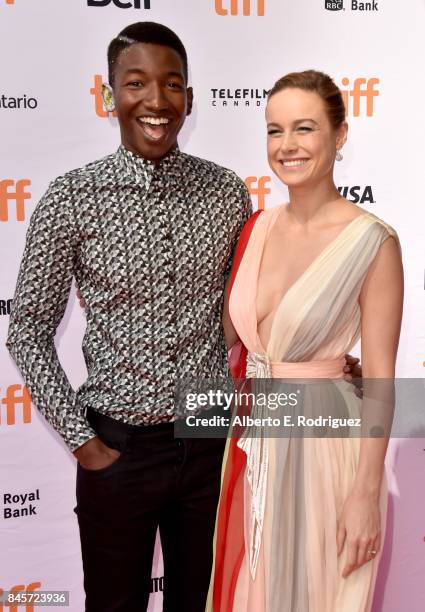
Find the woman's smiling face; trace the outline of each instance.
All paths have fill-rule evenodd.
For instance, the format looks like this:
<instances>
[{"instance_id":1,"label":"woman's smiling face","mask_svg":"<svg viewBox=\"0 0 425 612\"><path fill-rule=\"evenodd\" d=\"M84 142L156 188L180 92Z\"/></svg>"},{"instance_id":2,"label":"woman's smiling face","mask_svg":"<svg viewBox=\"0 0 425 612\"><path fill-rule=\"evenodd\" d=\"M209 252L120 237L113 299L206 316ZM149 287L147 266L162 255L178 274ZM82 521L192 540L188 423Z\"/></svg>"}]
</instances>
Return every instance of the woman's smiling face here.
<instances>
[{"instance_id":1,"label":"woman's smiling face","mask_svg":"<svg viewBox=\"0 0 425 612\"><path fill-rule=\"evenodd\" d=\"M268 161L273 172L290 188L313 186L332 174L336 151L343 145L346 139L347 126L345 122L338 128L334 129L329 120L323 100L317 93L296 88L285 88L271 96L266 109Z\"/></svg>"}]
</instances>

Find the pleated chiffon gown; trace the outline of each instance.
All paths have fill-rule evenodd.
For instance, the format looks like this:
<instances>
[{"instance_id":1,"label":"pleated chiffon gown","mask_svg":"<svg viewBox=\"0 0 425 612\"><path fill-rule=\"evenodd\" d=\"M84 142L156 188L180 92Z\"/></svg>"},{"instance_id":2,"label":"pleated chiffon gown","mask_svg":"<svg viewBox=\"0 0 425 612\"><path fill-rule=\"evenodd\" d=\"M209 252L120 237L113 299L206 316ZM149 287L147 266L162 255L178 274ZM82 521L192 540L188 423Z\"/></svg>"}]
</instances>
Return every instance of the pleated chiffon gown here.
<instances>
[{"instance_id":1,"label":"pleated chiffon gown","mask_svg":"<svg viewBox=\"0 0 425 612\"><path fill-rule=\"evenodd\" d=\"M224 458L221 490L214 545L214 568L206 612L370 612L380 554L344 579L341 574L346 558L346 546L337 557L336 538L338 519L355 477L360 451L360 437L340 437L270 438L258 429L228 440ZM344 356L359 339L361 327L359 297L364 279L383 242L390 237L397 238L393 229L370 213L361 214L348 224L323 250L284 294L275 313L267 347L262 347L258 332L256 301L260 266L265 244L282 208L278 207L264 212L256 220L233 284L229 302L230 315L239 337L248 350L247 377L286 379L332 379L344 408L338 408L340 414L349 417L360 417L362 401L343 378ZM306 388L303 405L313 414L327 414L327 403L334 401L335 394L328 394L329 384L321 390ZM387 492L384 477L380 499L382 536L385 528Z\"/></svg>"}]
</instances>

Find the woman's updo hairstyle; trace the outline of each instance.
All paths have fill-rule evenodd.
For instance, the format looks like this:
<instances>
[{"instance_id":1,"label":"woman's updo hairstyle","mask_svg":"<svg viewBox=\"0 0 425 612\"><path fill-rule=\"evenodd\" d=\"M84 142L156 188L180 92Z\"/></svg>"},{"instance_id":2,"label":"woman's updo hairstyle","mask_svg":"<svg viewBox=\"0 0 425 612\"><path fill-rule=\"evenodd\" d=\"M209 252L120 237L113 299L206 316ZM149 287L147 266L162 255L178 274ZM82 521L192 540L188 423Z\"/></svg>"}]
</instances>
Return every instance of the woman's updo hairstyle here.
<instances>
[{"instance_id":1,"label":"woman's updo hairstyle","mask_svg":"<svg viewBox=\"0 0 425 612\"><path fill-rule=\"evenodd\" d=\"M322 72L314 70L305 70L307 71L289 73L278 80L268 93L268 101L275 94L285 89L294 88L317 93L324 102L328 118L334 129L337 129L345 121L346 113L344 102L340 90L331 78L326 74Z\"/></svg>"}]
</instances>

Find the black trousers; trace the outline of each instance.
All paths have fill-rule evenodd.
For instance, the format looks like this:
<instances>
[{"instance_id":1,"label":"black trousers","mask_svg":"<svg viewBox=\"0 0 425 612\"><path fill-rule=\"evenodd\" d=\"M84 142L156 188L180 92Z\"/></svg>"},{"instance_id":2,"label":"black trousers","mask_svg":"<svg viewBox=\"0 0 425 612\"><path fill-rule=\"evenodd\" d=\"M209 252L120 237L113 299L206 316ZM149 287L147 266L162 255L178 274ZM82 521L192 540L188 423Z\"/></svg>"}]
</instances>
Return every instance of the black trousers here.
<instances>
[{"instance_id":1,"label":"black trousers","mask_svg":"<svg viewBox=\"0 0 425 612\"><path fill-rule=\"evenodd\" d=\"M108 446L122 450L119 458L108 467L97 470L87 470L78 464L77 479L77 503L76 510L80 531L86 598L86 612L144 612L147 608L151 587L151 571L156 531L159 526L164 562L164 612L204 612L211 571L213 534L219 493L221 465L225 440L207 439L175 439L173 424L139 427L127 425L90 410L87 416L98 435Z\"/></svg>"}]
</instances>

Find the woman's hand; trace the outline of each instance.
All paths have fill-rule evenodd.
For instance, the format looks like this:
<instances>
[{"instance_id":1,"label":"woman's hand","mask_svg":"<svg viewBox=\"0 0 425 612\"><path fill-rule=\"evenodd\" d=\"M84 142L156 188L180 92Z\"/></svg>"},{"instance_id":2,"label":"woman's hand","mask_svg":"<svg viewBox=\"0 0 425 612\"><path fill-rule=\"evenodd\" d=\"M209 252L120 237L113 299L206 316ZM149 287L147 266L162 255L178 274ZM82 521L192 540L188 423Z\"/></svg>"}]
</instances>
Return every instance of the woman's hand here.
<instances>
[{"instance_id":1,"label":"woman's hand","mask_svg":"<svg viewBox=\"0 0 425 612\"><path fill-rule=\"evenodd\" d=\"M337 529L337 554L340 555L345 544L347 550L346 563L341 576L345 578L366 563L374 559L380 548L381 543L380 526L380 514L378 497L365 492L353 491L346 499Z\"/></svg>"}]
</instances>

